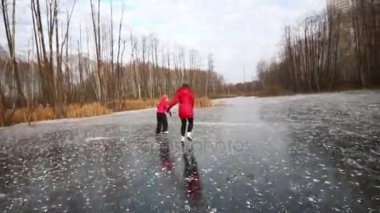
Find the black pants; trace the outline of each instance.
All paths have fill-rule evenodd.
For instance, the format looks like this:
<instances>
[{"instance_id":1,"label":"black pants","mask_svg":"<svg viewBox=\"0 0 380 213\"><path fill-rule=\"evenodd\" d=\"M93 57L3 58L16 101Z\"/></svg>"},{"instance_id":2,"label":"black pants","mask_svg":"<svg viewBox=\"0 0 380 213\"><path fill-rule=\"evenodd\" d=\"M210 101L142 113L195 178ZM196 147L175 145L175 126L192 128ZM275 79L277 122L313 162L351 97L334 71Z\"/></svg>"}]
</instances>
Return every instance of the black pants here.
<instances>
[{"instance_id":1,"label":"black pants","mask_svg":"<svg viewBox=\"0 0 380 213\"><path fill-rule=\"evenodd\" d=\"M187 127L187 131L187 132L191 132L193 128L193 118L184 118L186 119L181 119L181 124L182 122L181 129L181 135L184 136L185 136L186 130L186 125ZM188 123L188 127L187 125L187 121Z\"/></svg>"},{"instance_id":2,"label":"black pants","mask_svg":"<svg viewBox=\"0 0 380 213\"><path fill-rule=\"evenodd\" d=\"M157 113L157 123L156 134L158 134L162 131L161 130L164 132L168 130L168 125L167 118L165 113Z\"/></svg>"}]
</instances>

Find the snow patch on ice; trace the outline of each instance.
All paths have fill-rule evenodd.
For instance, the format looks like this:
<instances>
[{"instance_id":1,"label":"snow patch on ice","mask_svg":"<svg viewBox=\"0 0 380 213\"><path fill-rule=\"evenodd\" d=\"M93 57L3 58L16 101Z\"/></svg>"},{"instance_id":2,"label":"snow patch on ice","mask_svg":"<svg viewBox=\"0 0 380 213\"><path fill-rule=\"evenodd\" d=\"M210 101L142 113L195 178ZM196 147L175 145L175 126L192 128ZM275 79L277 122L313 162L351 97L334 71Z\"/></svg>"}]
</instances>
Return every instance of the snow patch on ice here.
<instances>
[{"instance_id":1,"label":"snow patch on ice","mask_svg":"<svg viewBox=\"0 0 380 213\"><path fill-rule=\"evenodd\" d=\"M90 142L102 140L108 140L117 139L114 137L89 137L91 138L87 138L86 137L85 142Z\"/></svg>"}]
</instances>

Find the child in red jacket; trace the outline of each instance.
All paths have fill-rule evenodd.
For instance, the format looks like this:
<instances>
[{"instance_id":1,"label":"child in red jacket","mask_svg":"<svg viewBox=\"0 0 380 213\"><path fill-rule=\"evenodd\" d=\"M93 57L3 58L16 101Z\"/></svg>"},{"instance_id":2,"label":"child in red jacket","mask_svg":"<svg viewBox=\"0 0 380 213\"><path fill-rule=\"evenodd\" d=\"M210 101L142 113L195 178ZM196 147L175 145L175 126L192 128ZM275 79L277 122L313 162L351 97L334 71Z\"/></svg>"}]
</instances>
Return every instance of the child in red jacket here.
<instances>
[{"instance_id":1,"label":"child in red jacket","mask_svg":"<svg viewBox=\"0 0 380 213\"><path fill-rule=\"evenodd\" d=\"M181 141L184 142L185 140L185 135L189 140L193 140L191 134L193 129L194 113L194 94L189 85L185 83L176 91L176 93L167 110L168 113L172 107L178 103L179 103L179 116L181 120L182 125L181 126ZM188 122L188 127L187 125ZM187 131L186 129L187 126Z\"/></svg>"},{"instance_id":2,"label":"child in red jacket","mask_svg":"<svg viewBox=\"0 0 380 213\"><path fill-rule=\"evenodd\" d=\"M167 95L163 95L160 100L160 101L157 105L156 116L157 114L157 123L156 134L157 134L161 133L161 131L166 134L168 133L168 124L166 114L166 112L168 108L168 97Z\"/></svg>"}]
</instances>

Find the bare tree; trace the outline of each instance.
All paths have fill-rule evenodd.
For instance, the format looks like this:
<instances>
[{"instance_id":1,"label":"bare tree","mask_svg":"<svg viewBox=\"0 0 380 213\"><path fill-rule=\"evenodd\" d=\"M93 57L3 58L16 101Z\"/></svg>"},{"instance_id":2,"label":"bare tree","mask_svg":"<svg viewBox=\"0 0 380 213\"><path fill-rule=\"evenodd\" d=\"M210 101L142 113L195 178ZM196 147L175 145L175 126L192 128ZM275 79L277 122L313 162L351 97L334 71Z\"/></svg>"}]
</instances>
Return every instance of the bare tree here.
<instances>
[{"instance_id":1,"label":"bare tree","mask_svg":"<svg viewBox=\"0 0 380 213\"><path fill-rule=\"evenodd\" d=\"M117 100L118 99L121 100L121 90L122 92L121 81L122 77L121 74L121 70L122 64L123 54L120 55L121 47L121 36L123 23L124 13L124 8L123 6L122 13L119 24L118 40L117 49L117 55L116 60L117 60L116 64L117 64L116 72L117 74L115 87ZM123 43L123 53L125 48L125 43Z\"/></svg>"},{"instance_id":2,"label":"bare tree","mask_svg":"<svg viewBox=\"0 0 380 213\"><path fill-rule=\"evenodd\" d=\"M208 58L208 67L206 80L205 91L205 92L206 97L209 93L209 89L210 79L211 74L214 70L214 65L213 54L211 53L209 53Z\"/></svg>"},{"instance_id":3,"label":"bare tree","mask_svg":"<svg viewBox=\"0 0 380 213\"><path fill-rule=\"evenodd\" d=\"M42 79L42 87L43 93L49 105L54 106L55 100L55 90L53 74L54 74L52 68L54 66L49 64L53 62L49 60L47 53L47 48L46 50L44 31L42 23L41 11L40 4L39 0L32 0L31 3L32 14L32 18L34 26L34 34L36 42L35 44L38 54L37 54L39 69ZM49 40L51 44L50 49L52 52L52 36L54 24L53 20L50 20L50 24L48 24L48 32L49 30L48 36L50 36ZM53 13L54 7L50 6L47 13L48 19L54 17ZM53 54L51 51L50 57L52 60Z\"/></svg>"},{"instance_id":4,"label":"bare tree","mask_svg":"<svg viewBox=\"0 0 380 213\"><path fill-rule=\"evenodd\" d=\"M24 106L26 102L24 101L26 100L24 95L22 91L22 88L19 76L19 73L17 61L15 53L15 28L16 24L15 20L16 8L16 0L12 0L12 20L9 19L8 4L7 0L1 0L1 10L3 17L4 28L5 30L8 46L10 57L13 64L13 68L12 66L14 76L14 80L16 84L17 94L18 94L17 103L20 106Z\"/></svg>"},{"instance_id":5,"label":"bare tree","mask_svg":"<svg viewBox=\"0 0 380 213\"><path fill-rule=\"evenodd\" d=\"M97 7L97 11L95 12L94 6L92 0L90 0L91 6L92 21L94 36L96 54L97 68L96 67L97 72L98 84L97 83L98 92L98 96L101 102L105 101L103 84L102 75L102 68L103 68L101 51L102 51L101 39L100 20L100 0L98 0Z\"/></svg>"}]
</instances>

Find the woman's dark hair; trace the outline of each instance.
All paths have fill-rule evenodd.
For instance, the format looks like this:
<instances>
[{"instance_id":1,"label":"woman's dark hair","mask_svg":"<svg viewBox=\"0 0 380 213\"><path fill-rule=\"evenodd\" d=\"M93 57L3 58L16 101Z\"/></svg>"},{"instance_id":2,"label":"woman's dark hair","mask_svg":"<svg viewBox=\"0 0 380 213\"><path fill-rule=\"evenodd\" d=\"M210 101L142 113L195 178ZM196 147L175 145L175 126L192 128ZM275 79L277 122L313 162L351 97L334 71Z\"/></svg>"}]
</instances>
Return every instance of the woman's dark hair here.
<instances>
[{"instance_id":1,"label":"woman's dark hair","mask_svg":"<svg viewBox=\"0 0 380 213\"><path fill-rule=\"evenodd\" d=\"M180 87L190 87L190 85L186 82L182 83L182 86Z\"/></svg>"}]
</instances>

